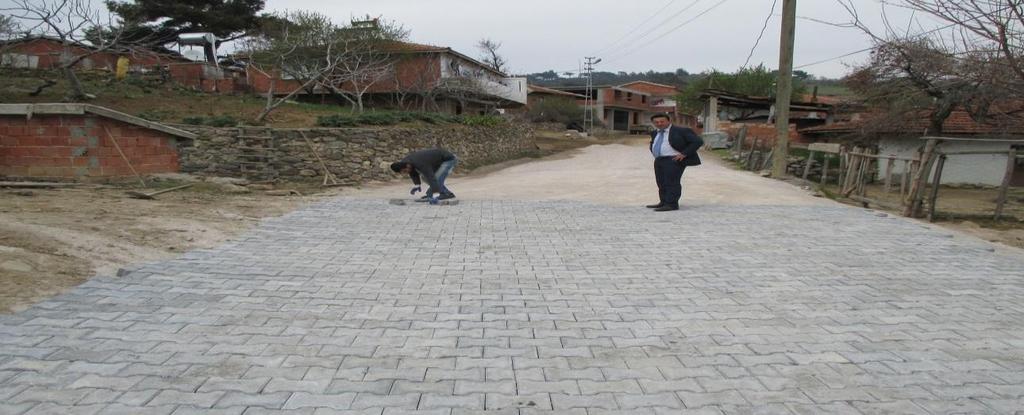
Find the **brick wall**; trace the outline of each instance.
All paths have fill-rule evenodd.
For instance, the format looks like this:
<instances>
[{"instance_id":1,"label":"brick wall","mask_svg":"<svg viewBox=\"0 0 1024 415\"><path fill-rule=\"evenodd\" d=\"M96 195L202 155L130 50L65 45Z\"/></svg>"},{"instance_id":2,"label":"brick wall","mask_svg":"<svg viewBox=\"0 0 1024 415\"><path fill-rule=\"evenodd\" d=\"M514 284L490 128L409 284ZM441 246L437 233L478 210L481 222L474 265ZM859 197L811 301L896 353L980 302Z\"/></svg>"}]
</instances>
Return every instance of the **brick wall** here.
<instances>
[{"instance_id":1,"label":"brick wall","mask_svg":"<svg viewBox=\"0 0 1024 415\"><path fill-rule=\"evenodd\" d=\"M747 125L747 133L743 144L744 148L749 148L756 143L761 148L773 147L777 136L776 126L774 124L756 123L735 123L724 121L719 121L719 130L727 133L730 137L735 138L743 126ZM789 140L791 143L796 142L800 142L800 136L796 129L795 124L791 124L789 130Z\"/></svg>"},{"instance_id":2,"label":"brick wall","mask_svg":"<svg viewBox=\"0 0 1024 415\"><path fill-rule=\"evenodd\" d=\"M121 178L132 175L131 170L111 140L111 135L115 137L123 152L139 174L151 174L179 171L179 166L176 137L157 131L90 114L82 115L37 115L28 120L23 116L0 116L0 176L12 178L67 179L85 180L94 179Z\"/></svg>"},{"instance_id":3,"label":"brick wall","mask_svg":"<svg viewBox=\"0 0 1024 415\"><path fill-rule=\"evenodd\" d=\"M136 50L124 53L104 52L94 53L79 63L76 67L84 69L103 69L113 71L120 56L128 57L130 66L135 70L149 70L156 66L173 62L182 62L186 60L143 50ZM35 67L41 69L59 68L60 64L60 55L64 51L64 47L60 42L46 39L37 39L16 44L3 52L6 54L35 56L38 60ZM84 47L72 46L69 51L75 56L92 52Z\"/></svg>"}]
</instances>

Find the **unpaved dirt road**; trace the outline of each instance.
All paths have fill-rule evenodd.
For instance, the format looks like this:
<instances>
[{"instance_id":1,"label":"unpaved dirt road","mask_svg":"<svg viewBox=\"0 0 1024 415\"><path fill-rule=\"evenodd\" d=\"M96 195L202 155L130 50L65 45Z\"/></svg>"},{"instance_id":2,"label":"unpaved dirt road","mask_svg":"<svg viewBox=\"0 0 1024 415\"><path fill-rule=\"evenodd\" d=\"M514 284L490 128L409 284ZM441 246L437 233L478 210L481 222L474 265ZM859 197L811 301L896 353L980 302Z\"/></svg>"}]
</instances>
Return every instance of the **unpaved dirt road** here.
<instances>
[{"instance_id":1,"label":"unpaved dirt road","mask_svg":"<svg viewBox=\"0 0 1024 415\"><path fill-rule=\"evenodd\" d=\"M607 204L640 206L657 202L657 189L654 179L651 156L646 150L647 140L643 138L630 138L615 144L597 145L480 175L450 177L448 183L451 190L462 200L571 200ZM686 169L683 180L683 206L700 204L831 205L836 203L827 199L814 197L811 192L782 182L763 178L755 174L731 169L716 157L708 155L702 157L703 165ZM407 198L411 182L405 181L346 190L342 193L354 197L379 198Z\"/></svg>"}]
</instances>

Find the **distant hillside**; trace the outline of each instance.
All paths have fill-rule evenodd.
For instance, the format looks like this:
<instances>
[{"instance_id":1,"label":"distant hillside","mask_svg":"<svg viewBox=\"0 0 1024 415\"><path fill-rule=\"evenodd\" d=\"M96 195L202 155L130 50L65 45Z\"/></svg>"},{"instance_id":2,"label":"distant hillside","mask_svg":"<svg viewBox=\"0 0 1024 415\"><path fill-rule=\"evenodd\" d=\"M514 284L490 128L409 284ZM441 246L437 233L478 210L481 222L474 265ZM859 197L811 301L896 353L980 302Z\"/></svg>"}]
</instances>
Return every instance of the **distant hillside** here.
<instances>
[{"instance_id":1,"label":"distant hillside","mask_svg":"<svg viewBox=\"0 0 1024 415\"><path fill-rule=\"evenodd\" d=\"M657 72L653 71L641 72L593 72L593 85L618 85L639 80L671 85L681 89L685 88L689 81L700 75L698 74L691 74L682 69L678 69L674 72ZM586 86L586 78L577 77L573 74L561 74L550 70L545 72L535 73L526 75L530 84L545 86Z\"/></svg>"},{"instance_id":2,"label":"distant hillside","mask_svg":"<svg viewBox=\"0 0 1024 415\"><path fill-rule=\"evenodd\" d=\"M593 85L619 85L640 80L675 86L681 91L685 90L688 84L705 78L708 74L702 73L690 73L683 69L678 69L674 72L658 72L654 71L640 72L593 72ZM807 86L807 93L811 92L815 86L819 86L819 95L828 96L848 96L853 94L842 84L842 80L817 77L802 71L795 71L795 78ZM579 77L574 73L558 73L552 70L526 75L530 84L552 87L579 86L586 86L586 77Z\"/></svg>"}]
</instances>

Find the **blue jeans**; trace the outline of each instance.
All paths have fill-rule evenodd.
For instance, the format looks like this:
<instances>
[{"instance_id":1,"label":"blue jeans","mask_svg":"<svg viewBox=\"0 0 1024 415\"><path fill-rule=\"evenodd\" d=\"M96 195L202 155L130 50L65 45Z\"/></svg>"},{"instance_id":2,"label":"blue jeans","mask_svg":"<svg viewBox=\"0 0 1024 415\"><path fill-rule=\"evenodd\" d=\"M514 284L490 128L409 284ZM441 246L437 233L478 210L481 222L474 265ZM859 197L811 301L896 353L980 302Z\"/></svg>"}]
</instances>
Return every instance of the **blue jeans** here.
<instances>
[{"instance_id":1,"label":"blue jeans","mask_svg":"<svg viewBox=\"0 0 1024 415\"><path fill-rule=\"evenodd\" d=\"M457 164L458 160L457 159L453 159L448 161L443 162L436 172L435 177L437 183L440 189L435 189L440 191L442 194L451 193L449 189L445 186L445 181L448 176Z\"/></svg>"}]
</instances>

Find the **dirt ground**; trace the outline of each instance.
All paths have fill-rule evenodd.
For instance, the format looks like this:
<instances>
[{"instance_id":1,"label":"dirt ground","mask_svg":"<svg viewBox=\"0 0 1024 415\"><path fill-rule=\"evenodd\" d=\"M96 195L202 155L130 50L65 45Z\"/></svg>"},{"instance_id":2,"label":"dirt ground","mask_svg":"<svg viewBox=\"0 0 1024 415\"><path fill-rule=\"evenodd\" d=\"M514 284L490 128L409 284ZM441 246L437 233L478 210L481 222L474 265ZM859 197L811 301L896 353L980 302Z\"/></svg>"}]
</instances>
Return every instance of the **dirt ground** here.
<instances>
[{"instance_id":1,"label":"dirt ground","mask_svg":"<svg viewBox=\"0 0 1024 415\"><path fill-rule=\"evenodd\" d=\"M0 313L16 312L38 301L60 293L83 282L94 275L115 275L120 267L169 258L186 251L217 246L258 223L261 218L278 216L319 199L359 190L327 188L299 184L279 185L276 190L294 189L304 196L272 196L259 189L242 194L225 193L224 187L208 182L198 182L191 188L159 195L156 200L142 200L127 197L125 191L136 189L136 184L114 185L86 185L57 189L0 189ZM615 142L618 137L595 140L569 139L557 132L539 132L536 138L538 149L530 153L534 157L542 157L597 143ZM150 181L152 191L182 184L187 175ZM505 167L532 162L536 158L526 158L478 169L473 174L481 174Z\"/></svg>"},{"instance_id":2,"label":"dirt ground","mask_svg":"<svg viewBox=\"0 0 1024 415\"><path fill-rule=\"evenodd\" d=\"M277 190L293 188L305 196L272 196L258 189L244 194L226 193L221 186L206 182L196 183L192 188L160 195L157 200L137 200L124 195L133 186L91 185L59 189L0 189L0 313L11 313L25 308L33 303L62 292L96 275L112 275L127 265L170 258L188 250L215 247L257 224L261 218L277 216L325 197L408 198L409 182L398 179L387 183L373 183L357 188L321 189L315 186L279 185ZM645 137L615 136L592 140L563 137L561 133L539 133L534 157L511 161L466 172L458 168L448 183L461 200L570 200L638 207L657 200ZM736 170L709 153L703 166L685 172L683 205L744 204L829 206L837 202L816 195L811 189ZM987 228L967 223L944 225L986 239L1023 247L1020 230ZM179 184L182 177L155 183L158 188Z\"/></svg>"},{"instance_id":3,"label":"dirt ground","mask_svg":"<svg viewBox=\"0 0 1024 415\"><path fill-rule=\"evenodd\" d=\"M1004 210L1004 218L998 222L992 218L999 189L990 188L952 187L944 186L939 189L936 207L936 224L948 228L968 233L991 242L995 242L1018 248L1024 248L1024 188L1010 188ZM898 187L887 193L882 185L868 185L865 197L883 202L887 207L900 205L900 196ZM833 194L839 193L837 186L831 185L825 188ZM868 205L872 208L885 209L879 206ZM926 195L930 194L930 189L926 189ZM855 205L860 203L851 201Z\"/></svg>"},{"instance_id":4,"label":"dirt ground","mask_svg":"<svg viewBox=\"0 0 1024 415\"><path fill-rule=\"evenodd\" d=\"M261 193L243 194L225 194L212 185L201 183L194 188L160 195L154 200L133 199L126 196L127 187L94 185L60 189L0 189L0 312L17 311L34 302L61 292L82 282L94 275L112 275L125 265L167 258L189 250L216 246L257 223L260 218L282 214L321 196L269 196Z\"/></svg>"}]
</instances>

